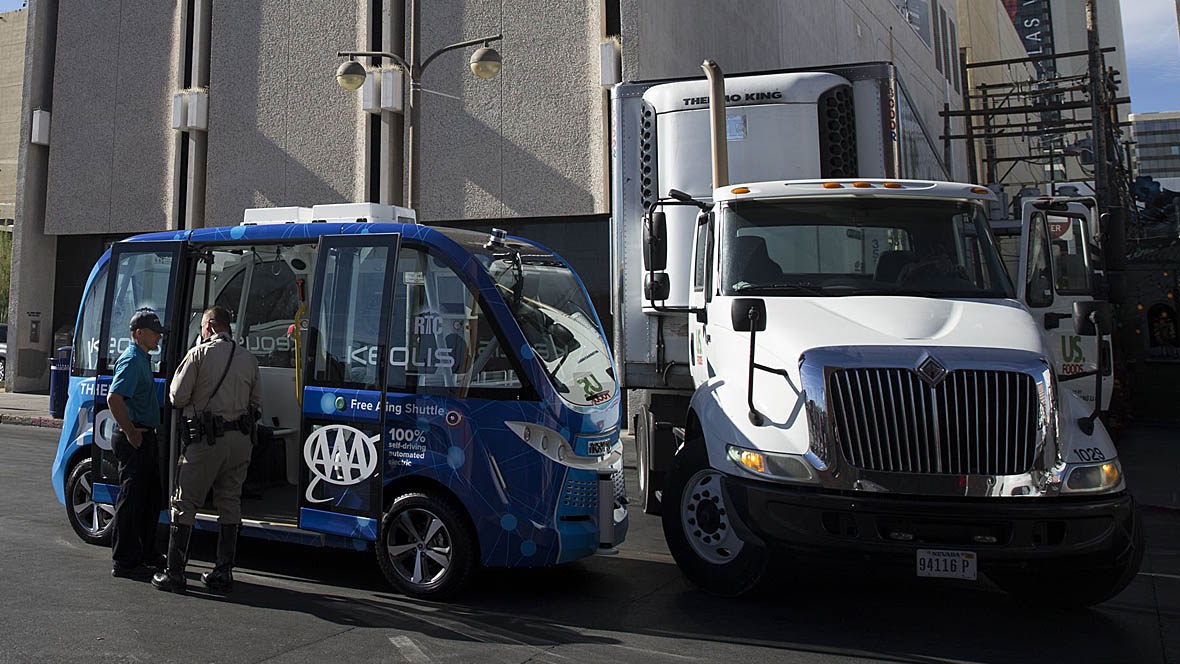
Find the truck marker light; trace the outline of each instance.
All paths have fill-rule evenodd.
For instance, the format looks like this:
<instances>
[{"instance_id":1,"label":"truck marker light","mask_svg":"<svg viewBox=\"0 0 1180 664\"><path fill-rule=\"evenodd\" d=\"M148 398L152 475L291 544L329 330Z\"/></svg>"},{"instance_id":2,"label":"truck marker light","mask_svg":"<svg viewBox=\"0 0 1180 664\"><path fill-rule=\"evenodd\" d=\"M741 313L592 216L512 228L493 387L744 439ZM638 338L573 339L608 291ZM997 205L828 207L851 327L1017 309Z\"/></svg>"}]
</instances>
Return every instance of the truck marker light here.
<instances>
[{"instance_id":1,"label":"truck marker light","mask_svg":"<svg viewBox=\"0 0 1180 664\"><path fill-rule=\"evenodd\" d=\"M827 189L831 189L844 188L840 183L833 182L827 182L823 184L823 188Z\"/></svg>"},{"instance_id":2,"label":"truck marker light","mask_svg":"<svg viewBox=\"0 0 1180 664\"><path fill-rule=\"evenodd\" d=\"M894 189L898 189L903 187L900 183L892 182L886 182L881 185L885 188Z\"/></svg>"},{"instance_id":3,"label":"truck marker light","mask_svg":"<svg viewBox=\"0 0 1180 664\"><path fill-rule=\"evenodd\" d=\"M737 187L733 189L732 188L731 193L734 194L745 194L750 193L750 189L747 187Z\"/></svg>"},{"instance_id":4,"label":"truck marker light","mask_svg":"<svg viewBox=\"0 0 1180 664\"><path fill-rule=\"evenodd\" d=\"M976 194L988 194L992 192L988 189L980 187L973 187L970 191Z\"/></svg>"},{"instance_id":5,"label":"truck marker light","mask_svg":"<svg viewBox=\"0 0 1180 664\"><path fill-rule=\"evenodd\" d=\"M854 182L852 186L856 188L872 188L872 184L868 182L859 181L861 182Z\"/></svg>"},{"instance_id":6,"label":"truck marker light","mask_svg":"<svg viewBox=\"0 0 1180 664\"><path fill-rule=\"evenodd\" d=\"M729 458L750 470L759 473L766 473L766 465L764 456L760 453L754 451L738 448L730 445L727 451Z\"/></svg>"}]
</instances>

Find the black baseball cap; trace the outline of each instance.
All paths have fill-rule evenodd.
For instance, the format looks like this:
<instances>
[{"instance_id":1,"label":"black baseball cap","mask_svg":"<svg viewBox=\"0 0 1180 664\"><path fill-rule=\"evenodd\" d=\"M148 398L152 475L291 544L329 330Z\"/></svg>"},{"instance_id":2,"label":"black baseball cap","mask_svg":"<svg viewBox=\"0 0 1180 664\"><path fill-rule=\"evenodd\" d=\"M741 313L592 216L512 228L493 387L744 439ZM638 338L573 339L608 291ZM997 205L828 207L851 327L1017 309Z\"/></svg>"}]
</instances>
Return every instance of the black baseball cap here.
<instances>
[{"instance_id":1,"label":"black baseball cap","mask_svg":"<svg viewBox=\"0 0 1180 664\"><path fill-rule=\"evenodd\" d=\"M161 323L159 318L155 312L150 310L140 310L133 315L130 322L130 330L133 332L138 329L149 329L160 334L166 334L168 331Z\"/></svg>"}]
</instances>

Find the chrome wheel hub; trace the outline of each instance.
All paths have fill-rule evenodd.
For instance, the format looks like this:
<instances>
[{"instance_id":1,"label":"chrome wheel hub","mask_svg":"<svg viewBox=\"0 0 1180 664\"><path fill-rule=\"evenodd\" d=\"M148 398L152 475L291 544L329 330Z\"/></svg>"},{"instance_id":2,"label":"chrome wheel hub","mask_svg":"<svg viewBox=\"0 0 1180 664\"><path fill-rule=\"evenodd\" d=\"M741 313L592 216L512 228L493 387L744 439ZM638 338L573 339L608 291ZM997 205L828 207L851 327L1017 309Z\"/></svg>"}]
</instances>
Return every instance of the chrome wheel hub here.
<instances>
[{"instance_id":1,"label":"chrome wheel hub","mask_svg":"<svg viewBox=\"0 0 1180 664\"><path fill-rule=\"evenodd\" d=\"M741 550L743 543L733 529L721 485L721 474L714 470L706 469L695 473L685 485L680 507L681 524L688 542L695 553L704 560L713 564L725 564L733 560Z\"/></svg>"}]
</instances>

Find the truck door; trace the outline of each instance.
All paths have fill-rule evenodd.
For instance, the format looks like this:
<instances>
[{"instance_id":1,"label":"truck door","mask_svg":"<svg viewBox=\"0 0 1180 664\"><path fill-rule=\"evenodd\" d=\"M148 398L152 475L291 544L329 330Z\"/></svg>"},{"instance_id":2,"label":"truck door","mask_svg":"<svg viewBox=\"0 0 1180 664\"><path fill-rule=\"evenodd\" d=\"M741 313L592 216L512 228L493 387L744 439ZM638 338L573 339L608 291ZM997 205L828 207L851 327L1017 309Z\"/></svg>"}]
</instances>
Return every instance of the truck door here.
<instances>
[{"instance_id":1,"label":"truck door","mask_svg":"<svg viewBox=\"0 0 1180 664\"><path fill-rule=\"evenodd\" d=\"M693 248L693 272L689 297L689 304L691 308L703 310L712 299L710 291L712 284L714 230L713 213L699 215L696 227ZM708 357L706 352L708 345L707 313L689 314L689 356L690 371L695 385L699 386L708 380Z\"/></svg>"},{"instance_id":2,"label":"truck door","mask_svg":"<svg viewBox=\"0 0 1180 664\"><path fill-rule=\"evenodd\" d=\"M299 490L299 526L306 530L376 541L382 507L383 470L388 431L385 386L388 364L393 280L401 234L360 234L321 237L307 335L302 411L302 455Z\"/></svg>"},{"instance_id":3,"label":"truck door","mask_svg":"<svg viewBox=\"0 0 1180 664\"><path fill-rule=\"evenodd\" d=\"M117 243L112 247L105 293L100 334L95 342L97 355L94 442L92 450L95 502L115 502L119 480L114 474L117 464L110 444L116 422L105 404L116 361L133 343L129 329L130 318L140 308L150 308L156 312L163 324L178 334L162 337L158 351L151 355L158 397L163 408L162 423L158 438L161 479L166 478L169 459L168 446L171 430L171 408L166 399L166 382L184 344L183 331L186 327L183 317L183 306L177 306L178 279L185 259L184 241L134 242ZM161 486L170 487L164 480Z\"/></svg>"},{"instance_id":4,"label":"truck door","mask_svg":"<svg viewBox=\"0 0 1180 664\"><path fill-rule=\"evenodd\" d=\"M1082 203L1059 203L1031 201L1024 205L1022 223L1020 295L1044 330L1058 376L1063 379L1097 369L1097 337L1075 335L1072 319L1073 302L1093 299L1093 274L1089 250L1090 212ZM1092 405L1094 401L1094 379L1079 378L1062 383ZM1106 360L1102 409L1108 408L1113 379L1110 373L1110 362ZM1103 351L1109 361L1109 340L1105 340Z\"/></svg>"}]
</instances>

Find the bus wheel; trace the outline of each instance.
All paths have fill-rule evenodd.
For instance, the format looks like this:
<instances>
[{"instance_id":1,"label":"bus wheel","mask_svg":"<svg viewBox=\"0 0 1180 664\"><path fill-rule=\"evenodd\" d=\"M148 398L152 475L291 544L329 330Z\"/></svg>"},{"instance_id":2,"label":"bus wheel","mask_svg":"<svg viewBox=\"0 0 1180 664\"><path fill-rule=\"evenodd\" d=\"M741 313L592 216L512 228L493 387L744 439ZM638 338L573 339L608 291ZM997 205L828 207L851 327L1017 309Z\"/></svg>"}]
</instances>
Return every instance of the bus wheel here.
<instances>
[{"instance_id":1,"label":"bus wheel","mask_svg":"<svg viewBox=\"0 0 1180 664\"><path fill-rule=\"evenodd\" d=\"M92 458L86 457L75 465L68 477L65 488L67 519L77 535L84 541L91 544L109 546L112 538L112 524L114 516L114 506L94 502L92 480Z\"/></svg>"},{"instance_id":2,"label":"bus wheel","mask_svg":"<svg viewBox=\"0 0 1180 664\"><path fill-rule=\"evenodd\" d=\"M768 568L768 553L760 542L743 540L734 527L735 514L731 510L721 486L722 474L708 466L704 440L698 439L687 443L674 457L665 491L662 519L666 542L678 566L690 581L713 594L734 597L752 593L762 582Z\"/></svg>"},{"instance_id":3,"label":"bus wheel","mask_svg":"<svg viewBox=\"0 0 1180 664\"><path fill-rule=\"evenodd\" d=\"M399 591L409 596L439 600L454 596L466 586L474 570L476 561L475 540L471 527L453 502L428 493L407 493L396 498L383 518L378 542L375 547L378 564L389 582Z\"/></svg>"}]
</instances>

